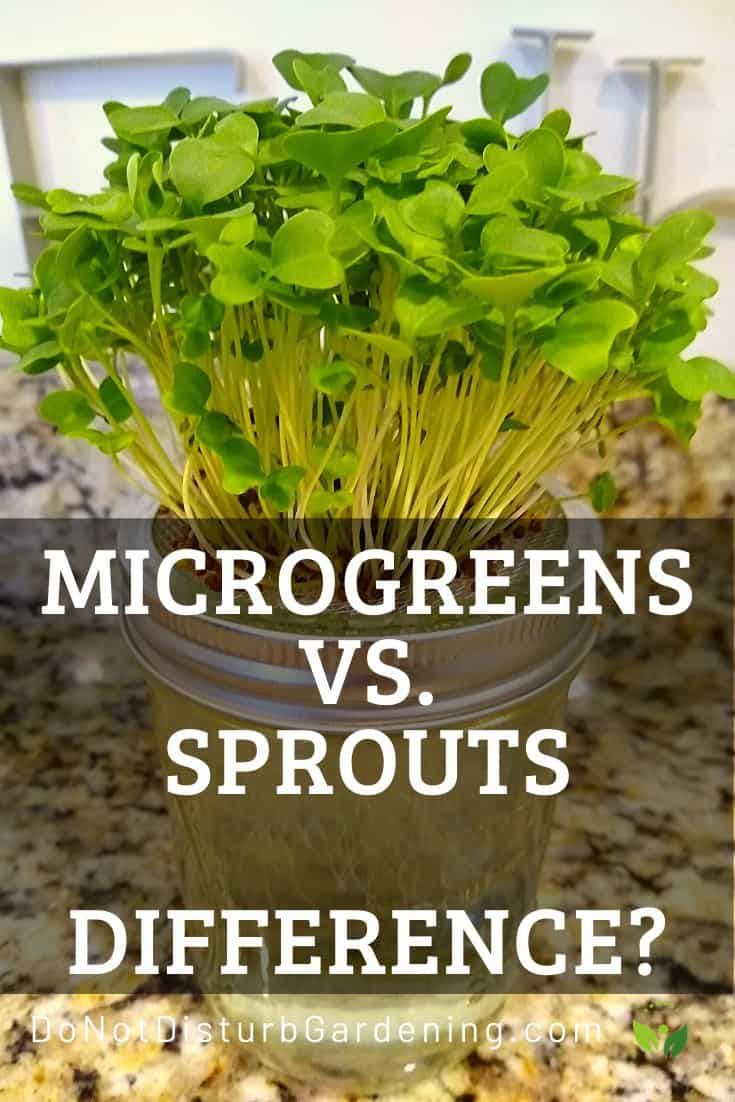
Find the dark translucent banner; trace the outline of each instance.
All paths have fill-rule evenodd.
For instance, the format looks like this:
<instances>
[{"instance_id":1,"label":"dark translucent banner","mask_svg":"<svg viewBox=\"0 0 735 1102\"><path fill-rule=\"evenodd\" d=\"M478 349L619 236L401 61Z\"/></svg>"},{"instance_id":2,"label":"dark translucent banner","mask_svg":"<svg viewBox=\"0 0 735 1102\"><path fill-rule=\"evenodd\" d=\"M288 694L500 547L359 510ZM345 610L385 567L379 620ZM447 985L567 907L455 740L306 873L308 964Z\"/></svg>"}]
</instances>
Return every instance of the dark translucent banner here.
<instances>
[{"instance_id":1,"label":"dark translucent banner","mask_svg":"<svg viewBox=\"0 0 735 1102\"><path fill-rule=\"evenodd\" d=\"M733 988L732 652L733 532L729 520L605 521L560 518L528 524L391 524L389 543L363 525L212 522L195 534L171 519L155 528L138 521L5 522L0 530L2 808L0 812L0 978L3 992L130 991L141 985L191 989L235 999L229 1010L244 1010L250 995L496 996L517 991L726 992ZM362 567L349 575L346 564L360 552ZM222 545L248 555L215 556Z\"/></svg>"}]
</instances>

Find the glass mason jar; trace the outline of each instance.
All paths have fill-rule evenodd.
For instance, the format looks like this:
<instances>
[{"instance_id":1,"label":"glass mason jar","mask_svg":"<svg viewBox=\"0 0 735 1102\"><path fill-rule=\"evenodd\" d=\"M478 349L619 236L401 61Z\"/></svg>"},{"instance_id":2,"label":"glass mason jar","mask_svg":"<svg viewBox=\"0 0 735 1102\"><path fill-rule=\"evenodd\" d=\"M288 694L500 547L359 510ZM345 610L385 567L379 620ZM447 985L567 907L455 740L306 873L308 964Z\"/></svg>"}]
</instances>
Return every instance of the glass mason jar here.
<instances>
[{"instance_id":1,"label":"glass mason jar","mask_svg":"<svg viewBox=\"0 0 735 1102\"><path fill-rule=\"evenodd\" d=\"M299 634L216 617L176 618L149 597L151 615L122 621L127 640L144 668L152 691L154 732L168 773L167 742L172 733L187 727L211 732L208 748L197 753L210 766L212 782L201 795L169 796L182 896L187 908L363 908L379 914L389 908L461 908L473 914L488 908L506 908L513 917L534 909L539 875L551 823L553 801L527 795L523 784L528 765L522 752L509 756L502 777L510 795L493 800L476 797L487 768L481 755L475 755L476 767L460 768L454 790L437 801L416 796L408 787L405 729L430 728L422 750L425 777L441 777L445 749L435 730L465 728L519 731L519 742L539 728L563 728L569 685L593 640L595 627L588 617L514 615L410 634L411 701L389 709L389 722L376 723L377 708L365 709L365 685L375 679L361 658L356 658L337 705L323 706L298 644ZM215 1014L242 1025L249 1048L282 1077L361 1094L406 1087L462 1057L474 1044L474 1036L446 1026L492 1021L514 979L506 974L501 984L448 993L437 984L423 991L356 987L352 993L315 994L229 988L214 975L225 949L215 945L199 978ZM379 726L392 741L397 765L394 782L381 794L363 799L336 785L331 797L272 797L281 778L277 729L318 731L326 737L326 755L319 765L328 781L339 777L339 752L346 733ZM222 778L222 746L215 733L225 729L250 729L264 734L272 751L264 767L246 775L247 797L221 796L216 789ZM584 521L584 546L600 542L597 524L576 504L571 512ZM324 668L335 670L337 633L325 637ZM416 702L423 688L434 694L430 710ZM567 544L580 542L577 527L566 525ZM290 1034L285 1042L278 1034L282 1020Z\"/></svg>"}]
</instances>

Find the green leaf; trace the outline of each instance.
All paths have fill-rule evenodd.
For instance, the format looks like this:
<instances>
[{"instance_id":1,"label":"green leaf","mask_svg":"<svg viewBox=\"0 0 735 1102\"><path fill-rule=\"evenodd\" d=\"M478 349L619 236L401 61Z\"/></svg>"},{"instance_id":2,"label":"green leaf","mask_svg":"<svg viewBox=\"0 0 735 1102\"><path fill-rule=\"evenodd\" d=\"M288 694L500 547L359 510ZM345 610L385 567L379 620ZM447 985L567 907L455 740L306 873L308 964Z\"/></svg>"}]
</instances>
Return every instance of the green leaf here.
<instances>
[{"instance_id":1,"label":"green leaf","mask_svg":"<svg viewBox=\"0 0 735 1102\"><path fill-rule=\"evenodd\" d=\"M502 372L503 356L503 349L500 347L487 345L483 347L482 358L480 362L480 369L482 376L490 381L496 382L500 380Z\"/></svg>"},{"instance_id":2,"label":"green leaf","mask_svg":"<svg viewBox=\"0 0 735 1102\"><path fill-rule=\"evenodd\" d=\"M39 218L39 223L44 236L49 239L63 239L73 230L82 227L91 229L101 234L104 233L113 234L116 228L114 224L105 222L95 216L82 214L74 215L60 215L50 210L42 212Z\"/></svg>"},{"instance_id":3,"label":"green leaf","mask_svg":"<svg viewBox=\"0 0 735 1102\"><path fill-rule=\"evenodd\" d=\"M703 308L698 304L694 304L687 309L682 309L673 304L663 304L657 311L652 311L647 320L643 339L640 344L640 357L642 361L667 366L695 339L698 329L705 327L705 319L697 317Z\"/></svg>"},{"instance_id":4,"label":"green leaf","mask_svg":"<svg viewBox=\"0 0 735 1102\"><path fill-rule=\"evenodd\" d=\"M339 261L330 253L328 247L335 228L334 220L321 211L303 211L290 218L277 230L272 243L272 272L282 282L314 289L324 289L332 287L339 283L343 276L343 268Z\"/></svg>"},{"instance_id":5,"label":"green leaf","mask_svg":"<svg viewBox=\"0 0 735 1102\"><path fill-rule=\"evenodd\" d=\"M303 60L311 67L315 69L330 69L338 72L353 63L354 59L345 54L335 53L303 52L293 49L288 49L280 52L272 58L274 66L289 85L299 91L303 91L304 87L294 69L294 61Z\"/></svg>"},{"instance_id":6,"label":"green leaf","mask_svg":"<svg viewBox=\"0 0 735 1102\"><path fill-rule=\"evenodd\" d=\"M322 305L324 300L323 295L308 292L295 287L290 287L274 282L265 285L264 294L269 301L275 303L306 317L318 317Z\"/></svg>"},{"instance_id":7,"label":"green leaf","mask_svg":"<svg viewBox=\"0 0 735 1102\"><path fill-rule=\"evenodd\" d=\"M60 246L54 245L43 250L37 258L33 271L33 280L42 293L44 302L46 315L50 318L56 315L63 315L65 311L69 310L78 298L78 292L69 282L59 264ZM91 313L96 308L92 307Z\"/></svg>"},{"instance_id":8,"label":"green leaf","mask_svg":"<svg viewBox=\"0 0 735 1102\"><path fill-rule=\"evenodd\" d=\"M697 421L701 413L701 403L697 401L690 401L684 398L674 390L665 374L661 375L648 383L648 388L653 396L656 415L656 419L671 430L683 443L688 443L695 432Z\"/></svg>"},{"instance_id":9,"label":"green leaf","mask_svg":"<svg viewBox=\"0 0 735 1102\"><path fill-rule=\"evenodd\" d=\"M658 274L657 283L660 287L702 300L709 298L717 293L719 287L718 280L690 265L686 264L666 269Z\"/></svg>"},{"instance_id":10,"label":"green leaf","mask_svg":"<svg viewBox=\"0 0 735 1102\"><path fill-rule=\"evenodd\" d=\"M169 216L172 212L166 205L166 197L163 184L164 165L161 152L151 151L142 157L137 153L130 158L127 165L127 182L134 209L141 219ZM169 198L175 199L174 195Z\"/></svg>"},{"instance_id":11,"label":"green leaf","mask_svg":"<svg viewBox=\"0 0 735 1102\"><path fill-rule=\"evenodd\" d=\"M562 141L554 130L541 128L527 132L519 144L518 155L522 156L529 179L535 190L536 197L542 196L545 189L550 189L557 185L563 176L566 159L565 149Z\"/></svg>"},{"instance_id":12,"label":"green leaf","mask_svg":"<svg viewBox=\"0 0 735 1102\"><path fill-rule=\"evenodd\" d=\"M369 307L339 303L329 300L324 303L320 310L320 317L328 325L335 328L345 327L360 330L368 328L379 316L378 311Z\"/></svg>"},{"instance_id":13,"label":"green leaf","mask_svg":"<svg viewBox=\"0 0 735 1102\"><path fill-rule=\"evenodd\" d=\"M117 223L125 221L131 214L131 202L127 191L117 188L111 188L96 194L88 196L74 193L65 189L55 189L48 192L46 197L48 205L57 214L86 213L97 216L108 222Z\"/></svg>"},{"instance_id":14,"label":"green leaf","mask_svg":"<svg viewBox=\"0 0 735 1102\"><path fill-rule=\"evenodd\" d=\"M195 359L205 354L211 348L211 339L208 331L195 329L191 329L185 334L180 346L182 355L186 357Z\"/></svg>"},{"instance_id":15,"label":"green leaf","mask_svg":"<svg viewBox=\"0 0 735 1102\"><path fill-rule=\"evenodd\" d=\"M566 142L565 146L566 154L566 162L564 178L564 182L596 176L601 173L601 165L592 155L582 150L573 148Z\"/></svg>"},{"instance_id":16,"label":"green leaf","mask_svg":"<svg viewBox=\"0 0 735 1102\"><path fill-rule=\"evenodd\" d=\"M384 104L376 97L361 93L342 91L329 92L319 105L301 114L296 121L297 128L311 127L336 126L357 129L383 121L386 117Z\"/></svg>"},{"instance_id":17,"label":"green leaf","mask_svg":"<svg viewBox=\"0 0 735 1102\"><path fill-rule=\"evenodd\" d=\"M201 295L185 295L181 300L179 308L179 315L184 325L190 328L196 328L208 332L219 328L224 317L224 306L209 294Z\"/></svg>"},{"instance_id":18,"label":"green leaf","mask_svg":"<svg viewBox=\"0 0 735 1102\"><path fill-rule=\"evenodd\" d=\"M528 176L525 166L520 160L513 160L497 166L490 171L487 176L480 179L473 189L467 204L467 214L488 216L500 213L513 213L512 203L520 194Z\"/></svg>"},{"instance_id":19,"label":"green leaf","mask_svg":"<svg viewBox=\"0 0 735 1102\"><path fill-rule=\"evenodd\" d=\"M446 344L441 357L439 368L441 377L445 378L458 375L464 372L468 366L471 358L461 343L455 340L450 340Z\"/></svg>"},{"instance_id":20,"label":"green leaf","mask_svg":"<svg viewBox=\"0 0 735 1102\"><path fill-rule=\"evenodd\" d=\"M256 100L247 101L238 105L238 110L257 118L278 115L286 105L287 101L280 100L276 97L269 97ZM269 121L275 121L277 128L282 125L279 119ZM269 120L265 117L263 121L267 123Z\"/></svg>"},{"instance_id":21,"label":"green leaf","mask_svg":"<svg viewBox=\"0 0 735 1102\"><path fill-rule=\"evenodd\" d=\"M544 93L550 80L545 73L529 79L517 77L511 66L503 62L496 62L487 67L483 72L481 78L481 97L483 105L488 115L503 122L521 113Z\"/></svg>"},{"instance_id":22,"label":"green leaf","mask_svg":"<svg viewBox=\"0 0 735 1102\"><path fill-rule=\"evenodd\" d=\"M17 367L27 374L32 375L42 374L56 367L63 358L63 353L56 340L48 340L37 344L22 355L17 363Z\"/></svg>"},{"instance_id":23,"label":"green leaf","mask_svg":"<svg viewBox=\"0 0 735 1102\"><path fill-rule=\"evenodd\" d=\"M549 187L549 192L564 199L572 200L581 204L590 203L596 203L603 199L629 192L632 194L637 185L637 181L627 177L599 173L595 175L579 178L573 178L568 181L564 181L556 187Z\"/></svg>"},{"instance_id":24,"label":"green leaf","mask_svg":"<svg viewBox=\"0 0 735 1102\"><path fill-rule=\"evenodd\" d=\"M497 62L488 66L481 75L481 98L483 106L487 114L501 122L512 116L511 110L517 87L517 77L511 66L503 62Z\"/></svg>"},{"instance_id":25,"label":"green leaf","mask_svg":"<svg viewBox=\"0 0 735 1102\"><path fill-rule=\"evenodd\" d=\"M217 444L217 453L223 465L223 488L228 494L238 495L252 488L260 485L264 477L257 450L250 442L238 435L233 435Z\"/></svg>"},{"instance_id":26,"label":"green leaf","mask_svg":"<svg viewBox=\"0 0 735 1102\"><path fill-rule=\"evenodd\" d=\"M317 489L312 493L306 506L306 515L310 517L320 517L335 512L339 512L350 507L353 501L353 494L345 490L330 491L321 489Z\"/></svg>"},{"instance_id":27,"label":"green leaf","mask_svg":"<svg viewBox=\"0 0 735 1102\"><path fill-rule=\"evenodd\" d=\"M118 245L116 239L107 235L96 234L86 227L80 227L69 234L59 249L57 261L58 272L68 284L94 296L118 282L121 276L121 268Z\"/></svg>"},{"instance_id":28,"label":"green leaf","mask_svg":"<svg viewBox=\"0 0 735 1102\"><path fill-rule=\"evenodd\" d=\"M46 194L42 189L30 184L20 182L11 184L11 189L14 196L17 200L23 203L36 208L48 209L48 204L46 198Z\"/></svg>"},{"instance_id":29,"label":"green leaf","mask_svg":"<svg viewBox=\"0 0 735 1102\"><path fill-rule=\"evenodd\" d=\"M306 208L310 208L322 210L328 213L335 208L335 194L325 182L320 181L312 184L297 184L290 186L279 187L276 204L286 210L298 210ZM340 192L340 205L347 205L354 197L354 193L343 188Z\"/></svg>"},{"instance_id":30,"label":"green leaf","mask_svg":"<svg viewBox=\"0 0 735 1102\"><path fill-rule=\"evenodd\" d=\"M205 252L209 246L219 240L226 244L247 245L252 241L257 230L257 223L252 213L252 204L247 204L242 207L227 211L203 215L181 220L179 228L187 231L179 238L169 244L169 248L190 244L193 237L198 251Z\"/></svg>"},{"instance_id":31,"label":"green leaf","mask_svg":"<svg viewBox=\"0 0 735 1102\"><path fill-rule=\"evenodd\" d=\"M394 75L388 74L365 67L350 65L349 70L364 90L384 102L389 115L396 116L400 114L403 107L418 98L429 99L442 86L442 79L434 74L421 71L409 71Z\"/></svg>"},{"instance_id":32,"label":"green leaf","mask_svg":"<svg viewBox=\"0 0 735 1102\"><path fill-rule=\"evenodd\" d=\"M259 136L259 130L256 122L250 116L240 113L231 113L223 117L215 126L212 138L223 145L232 146L244 151L252 157L257 155Z\"/></svg>"},{"instance_id":33,"label":"green leaf","mask_svg":"<svg viewBox=\"0 0 735 1102\"><path fill-rule=\"evenodd\" d=\"M58 331L59 342L64 352L93 359L99 356L100 342L106 339L99 330L99 325L104 323L104 315L96 302L87 295L80 295L68 306Z\"/></svg>"},{"instance_id":34,"label":"green leaf","mask_svg":"<svg viewBox=\"0 0 735 1102\"><path fill-rule=\"evenodd\" d=\"M348 172L367 159L395 135L398 126L393 122L386 120L357 130L327 132L303 130L294 131L285 137L284 144L287 154L327 179L335 192Z\"/></svg>"},{"instance_id":35,"label":"green leaf","mask_svg":"<svg viewBox=\"0 0 735 1102\"><path fill-rule=\"evenodd\" d=\"M476 276L465 278L460 285L471 294L498 308L506 315L511 314L540 287L563 271L562 267L556 266L524 272L520 272L499 276Z\"/></svg>"},{"instance_id":36,"label":"green leaf","mask_svg":"<svg viewBox=\"0 0 735 1102\"><path fill-rule=\"evenodd\" d=\"M399 158L404 158L417 154L433 141L437 136L442 125L451 111L451 107L444 107L417 122L412 121L402 129L397 132L380 150L380 158L381 164Z\"/></svg>"},{"instance_id":37,"label":"green leaf","mask_svg":"<svg viewBox=\"0 0 735 1102\"><path fill-rule=\"evenodd\" d=\"M442 255L447 252L447 241L417 232L410 227L403 214L403 200L396 199L383 188L375 187L366 190L366 196L379 218L384 220L393 239L401 248L402 253L396 250L396 255L411 262L433 256ZM381 251L381 237L376 233L366 234L363 227L356 225L355 232L369 242L377 251ZM389 252L389 246L384 247Z\"/></svg>"},{"instance_id":38,"label":"green leaf","mask_svg":"<svg viewBox=\"0 0 735 1102\"><path fill-rule=\"evenodd\" d=\"M254 214L247 214L228 220L220 231L219 240L225 245L250 245L251 240L255 240L258 229L258 220Z\"/></svg>"},{"instance_id":39,"label":"green leaf","mask_svg":"<svg viewBox=\"0 0 735 1102\"><path fill-rule=\"evenodd\" d=\"M583 297L584 293L594 288L599 281L601 268L599 264L589 261L567 265L564 273L557 279L545 287L543 294L544 301L556 305L561 305L572 299Z\"/></svg>"},{"instance_id":40,"label":"green leaf","mask_svg":"<svg viewBox=\"0 0 735 1102\"><path fill-rule=\"evenodd\" d=\"M540 125L544 128L554 130L562 140L566 138L569 132L571 124L571 117L569 113L566 109L560 108L551 111L544 117Z\"/></svg>"},{"instance_id":41,"label":"green leaf","mask_svg":"<svg viewBox=\"0 0 735 1102\"><path fill-rule=\"evenodd\" d=\"M218 453L222 446L238 431L236 425L222 412L207 410L201 418L197 427L197 436L201 443L212 450Z\"/></svg>"},{"instance_id":42,"label":"green leaf","mask_svg":"<svg viewBox=\"0 0 735 1102\"><path fill-rule=\"evenodd\" d=\"M179 117L170 107L162 106L118 107L108 112L108 121L117 135L124 138L134 139L154 134L166 134L172 129L179 126Z\"/></svg>"},{"instance_id":43,"label":"green leaf","mask_svg":"<svg viewBox=\"0 0 735 1102\"><path fill-rule=\"evenodd\" d=\"M699 401L708 393L714 393L728 399L735 399L735 373L724 364L710 357L694 357L687 360L675 359L668 368L668 378L671 385L678 394L689 401Z\"/></svg>"},{"instance_id":44,"label":"green leaf","mask_svg":"<svg viewBox=\"0 0 735 1102\"><path fill-rule=\"evenodd\" d=\"M437 150L433 155L426 154L429 163L416 174L417 179L425 179L431 177L443 177L452 176L459 182L467 182L473 180L481 166L483 160L462 142L458 141L451 141L444 144L441 151Z\"/></svg>"},{"instance_id":45,"label":"green leaf","mask_svg":"<svg viewBox=\"0 0 735 1102\"><path fill-rule=\"evenodd\" d=\"M529 306L520 308L516 316L517 330L519 336L526 336L552 324L561 312L561 306L557 305L534 304Z\"/></svg>"},{"instance_id":46,"label":"green leaf","mask_svg":"<svg viewBox=\"0 0 735 1102\"><path fill-rule=\"evenodd\" d=\"M664 1055L668 1058L672 1058L678 1055L685 1050L688 1038L688 1030L686 1024L668 1034L664 1042Z\"/></svg>"},{"instance_id":47,"label":"green leaf","mask_svg":"<svg viewBox=\"0 0 735 1102\"><path fill-rule=\"evenodd\" d=\"M302 58L295 58L292 64L293 73L313 104L317 105L330 93L337 91L346 91L346 86L338 70L330 67L315 67Z\"/></svg>"},{"instance_id":48,"label":"green leaf","mask_svg":"<svg viewBox=\"0 0 735 1102\"><path fill-rule=\"evenodd\" d=\"M619 248L613 254L602 266L600 273L601 280L626 298L632 300L636 299L636 284L634 278L634 269L635 255Z\"/></svg>"},{"instance_id":49,"label":"green leaf","mask_svg":"<svg viewBox=\"0 0 735 1102\"><path fill-rule=\"evenodd\" d=\"M634 1020L632 1025L635 1041L639 1048L648 1053L652 1053L658 1050L660 1042L659 1032L648 1025L637 1020Z\"/></svg>"},{"instance_id":50,"label":"green leaf","mask_svg":"<svg viewBox=\"0 0 735 1102\"><path fill-rule=\"evenodd\" d=\"M173 89L166 97L162 106L169 108L176 114L180 116L182 110L189 102L191 97L190 90L182 85Z\"/></svg>"},{"instance_id":51,"label":"green leaf","mask_svg":"<svg viewBox=\"0 0 735 1102\"><path fill-rule=\"evenodd\" d=\"M350 449L343 451L335 449L322 470L323 475L331 479L348 479L356 473L359 463L356 453ZM326 453L329 447L329 440L325 439L314 444L311 449L309 458L311 467L321 468Z\"/></svg>"},{"instance_id":52,"label":"green leaf","mask_svg":"<svg viewBox=\"0 0 735 1102\"><path fill-rule=\"evenodd\" d=\"M445 68L442 78L442 86L447 86L455 83L462 79L469 69L472 62L472 55L466 51L453 56L450 60Z\"/></svg>"},{"instance_id":53,"label":"green leaf","mask_svg":"<svg viewBox=\"0 0 735 1102\"><path fill-rule=\"evenodd\" d=\"M54 425L64 434L86 428L95 416L95 412L83 394L74 390L55 391L46 396L39 405L39 412L44 419Z\"/></svg>"},{"instance_id":54,"label":"green leaf","mask_svg":"<svg viewBox=\"0 0 735 1102\"><path fill-rule=\"evenodd\" d=\"M216 266L217 274L212 281L210 290L213 296L225 305L240 305L252 301L262 293L262 276L260 266L254 254L243 246L214 243L206 249L206 255Z\"/></svg>"},{"instance_id":55,"label":"green leaf","mask_svg":"<svg viewBox=\"0 0 735 1102\"><path fill-rule=\"evenodd\" d=\"M529 429L529 425L509 415L505 417L499 428L498 432L519 431L525 431Z\"/></svg>"},{"instance_id":56,"label":"green leaf","mask_svg":"<svg viewBox=\"0 0 735 1102\"><path fill-rule=\"evenodd\" d=\"M84 440L106 455L114 455L128 447L136 441L135 433L123 430L106 432L89 428L84 428L71 431L67 433L70 437Z\"/></svg>"},{"instance_id":57,"label":"green leaf","mask_svg":"<svg viewBox=\"0 0 735 1102\"><path fill-rule=\"evenodd\" d=\"M207 374L193 363L182 362L174 366L174 372L173 385L166 395L165 400L167 407L177 413L197 416L203 413L211 392L211 383Z\"/></svg>"},{"instance_id":58,"label":"green leaf","mask_svg":"<svg viewBox=\"0 0 735 1102\"><path fill-rule=\"evenodd\" d=\"M505 149L507 145L507 136L501 123L493 119L480 117L475 119L468 120L460 126L461 133L470 147L481 155L489 144L493 144Z\"/></svg>"},{"instance_id":59,"label":"green leaf","mask_svg":"<svg viewBox=\"0 0 735 1102\"><path fill-rule=\"evenodd\" d=\"M295 503L296 490L305 472L303 468L296 466L287 466L270 473L259 486L259 495L262 500L280 512L284 512L292 509Z\"/></svg>"},{"instance_id":60,"label":"green leaf","mask_svg":"<svg viewBox=\"0 0 735 1102\"><path fill-rule=\"evenodd\" d=\"M602 258L607 251L611 238L611 226L608 219L601 215L588 214L573 219L571 225L576 230L585 238L596 246L597 255Z\"/></svg>"},{"instance_id":61,"label":"green leaf","mask_svg":"<svg viewBox=\"0 0 735 1102\"><path fill-rule=\"evenodd\" d=\"M649 284L653 282L660 269L675 264L682 264L695 256L705 238L715 225L715 219L707 211L691 210L676 213L667 217L647 239L637 260L637 270L644 283Z\"/></svg>"},{"instance_id":62,"label":"green leaf","mask_svg":"<svg viewBox=\"0 0 735 1102\"><path fill-rule=\"evenodd\" d=\"M264 353L264 348L263 341L259 338L249 341L244 341L241 345L241 350L244 358L251 362L258 362L263 359Z\"/></svg>"},{"instance_id":63,"label":"green leaf","mask_svg":"<svg viewBox=\"0 0 735 1102\"><path fill-rule=\"evenodd\" d=\"M568 242L561 236L525 226L520 220L503 217L497 217L488 222L482 231L481 240L481 248L488 258L510 258L536 264L554 264L563 260L568 250Z\"/></svg>"},{"instance_id":64,"label":"green leaf","mask_svg":"<svg viewBox=\"0 0 735 1102\"><path fill-rule=\"evenodd\" d=\"M341 358L337 357L326 363L318 363L311 366L309 373L310 380L315 389L328 395L334 396L342 394L354 383L358 376L358 370L357 366Z\"/></svg>"},{"instance_id":65,"label":"green leaf","mask_svg":"<svg viewBox=\"0 0 735 1102\"><path fill-rule=\"evenodd\" d=\"M409 342L421 337L428 337L444 333L453 327L467 325L479 320L487 314L487 308L483 303L466 296L458 296L451 291L421 278L416 278L404 282L394 303L394 312L400 326L403 338Z\"/></svg>"},{"instance_id":66,"label":"green leaf","mask_svg":"<svg viewBox=\"0 0 735 1102\"><path fill-rule=\"evenodd\" d=\"M242 186L254 173L254 161L244 150L223 141L217 135L207 138L185 138L175 146L170 156L170 173L173 184L183 199L196 209L200 209L205 205L228 195Z\"/></svg>"},{"instance_id":67,"label":"green leaf","mask_svg":"<svg viewBox=\"0 0 735 1102\"><path fill-rule=\"evenodd\" d=\"M588 487L588 496L594 510L598 513L603 513L612 508L617 499L617 487L613 477L608 471L598 475L591 480Z\"/></svg>"},{"instance_id":68,"label":"green leaf","mask_svg":"<svg viewBox=\"0 0 735 1102\"><path fill-rule=\"evenodd\" d=\"M631 307L615 299L600 299L572 307L562 315L557 324L554 336L542 346L543 353L552 365L577 381L593 382L607 370L613 342L619 333L636 325L638 316Z\"/></svg>"},{"instance_id":69,"label":"green leaf","mask_svg":"<svg viewBox=\"0 0 735 1102\"><path fill-rule=\"evenodd\" d=\"M26 289L0 288L0 319L2 323L1 334L4 344L16 351L21 352L37 344L38 340L36 329L38 309L38 304L32 292Z\"/></svg>"},{"instance_id":70,"label":"green leaf","mask_svg":"<svg viewBox=\"0 0 735 1102\"><path fill-rule=\"evenodd\" d=\"M459 231L465 216L465 204L457 189L445 181L428 181L422 193L402 200L400 204L401 213L409 227L417 233L439 239L451 239Z\"/></svg>"},{"instance_id":71,"label":"green leaf","mask_svg":"<svg viewBox=\"0 0 735 1102\"><path fill-rule=\"evenodd\" d=\"M100 400L113 421L124 422L132 415L133 408L117 381L111 377L106 377L100 385L98 391Z\"/></svg>"},{"instance_id":72,"label":"green leaf","mask_svg":"<svg viewBox=\"0 0 735 1102\"><path fill-rule=\"evenodd\" d=\"M235 105L221 98L212 96L193 97L184 107L181 112L181 122L187 126L196 127L202 123L211 115L222 117L236 110Z\"/></svg>"}]
</instances>

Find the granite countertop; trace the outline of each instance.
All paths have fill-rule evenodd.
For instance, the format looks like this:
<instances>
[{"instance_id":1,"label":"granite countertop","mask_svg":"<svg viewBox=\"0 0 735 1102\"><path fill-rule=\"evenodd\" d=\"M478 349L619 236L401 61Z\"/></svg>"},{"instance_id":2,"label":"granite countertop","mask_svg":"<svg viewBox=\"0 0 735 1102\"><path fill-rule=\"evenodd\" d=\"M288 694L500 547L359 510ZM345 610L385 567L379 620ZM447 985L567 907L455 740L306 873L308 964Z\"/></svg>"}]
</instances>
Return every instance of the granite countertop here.
<instances>
[{"instance_id":1,"label":"granite countertop","mask_svg":"<svg viewBox=\"0 0 735 1102\"><path fill-rule=\"evenodd\" d=\"M293 1091L261 1067L254 1058L225 1043L202 1044L180 1026L208 1018L198 995L172 995L162 986L147 985L128 996L0 996L0 1102L108 1102L125 1099L161 1102L290 1102L307 1098L327 1102L327 1093L306 1087ZM622 1097L630 1102L667 1102L671 1100L735 1102L735 998L712 993L704 957L693 986L700 994L666 998L666 1020L686 1022L689 1033L688 1049L673 1061L644 1056L632 1041L631 1020L645 1012L646 999L639 995L539 995L510 998L501 1013L509 1038L501 1048L481 1047L457 1067L413 1090L416 1099L497 1100L501 1102L592 1102ZM36 419L37 383L9 372L0 373L0 516L132 515L131 496L106 461L55 435ZM693 448L684 454L655 429L640 430L615 444L613 464L622 493L617 511L630 516L732 516L735 499L734 407L711 401ZM99 1040L34 1044L28 1027L33 1013L72 1023L102 1007L110 1023L154 1020L168 1015L180 1024L170 1043L148 1040L122 1046ZM37 728L32 738L8 741L0 765L4 791L25 783L29 762L45 765L52 751ZM112 715L112 730L105 732L112 753L121 727L145 718L145 695L138 679L116 683L114 673L100 679L98 690L126 703ZM167 859L162 795L140 806L139 837L156 837L147 874L154 877ZM531 1044L520 1037L527 1021L563 1023L571 1033L578 1022L601 1027L582 1042ZM80 636L68 642L79 669L100 669L95 638ZM79 807L59 808L59 845L75 842L68 821L80 832ZM563 473L572 484L582 485L596 467L577 459ZM100 788L105 777L98 760L81 761L90 792ZM127 856L137 863L137 838L117 838L123 870ZM12 878L6 870L0 904L12 907ZM146 767L147 758L122 762L121 777ZM584 691L574 701L575 721L585 722ZM655 730L660 708L653 702L644 719ZM74 755L83 744L70 735L63 753ZM602 703L612 717L618 704L613 691ZM124 780L110 800L130 798ZM671 847L686 845L686 838L672 831ZM35 658L39 678L45 673L42 653ZM0 657L7 651L7 637L0 632ZM553 882L546 887L549 900L561 886Z\"/></svg>"}]
</instances>

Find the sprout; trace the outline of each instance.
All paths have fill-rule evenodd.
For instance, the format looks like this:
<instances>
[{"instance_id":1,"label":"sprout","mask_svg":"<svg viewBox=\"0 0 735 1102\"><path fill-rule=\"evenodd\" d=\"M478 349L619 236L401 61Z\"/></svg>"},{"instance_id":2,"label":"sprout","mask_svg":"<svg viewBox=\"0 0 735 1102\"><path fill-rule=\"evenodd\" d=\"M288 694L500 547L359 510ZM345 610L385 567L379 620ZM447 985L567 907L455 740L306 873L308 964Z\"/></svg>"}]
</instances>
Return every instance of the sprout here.
<instances>
[{"instance_id":1,"label":"sprout","mask_svg":"<svg viewBox=\"0 0 735 1102\"><path fill-rule=\"evenodd\" d=\"M714 219L702 210L674 214L654 229L626 210L637 183L605 172L571 132L568 112L555 110L535 129L516 134L511 122L545 90L547 78L522 79L502 62L488 66L479 78L485 117L455 122L448 107L430 108L435 94L463 77L472 60L466 53L451 59L442 76L415 70L391 76L359 65L347 55L287 51L275 58L276 69L305 98L302 111L289 99L236 104L175 89L161 105L104 107L113 136L103 139L114 158L105 171L107 186L94 195L17 186L17 196L38 208L41 231L47 242L27 290L0 289L2 342L29 375L56 370L64 388L44 398L40 413L60 431L98 446L125 473L142 476L161 504L189 519L285 516L303 530L319 516L373 520L385 546L400 538L391 518L516 517L533 509L541 476L573 448L603 444L606 411L620 399L649 396L654 417L686 441L692 436L706 391L735 398L735 378L722 364L684 352L705 324L716 283L696 268ZM137 398L127 358L142 359L154 381L179 449L166 453ZM616 493L611 477L601 476L588 491L598 509L610 508Z\"/></svg>"}]
</instances>

